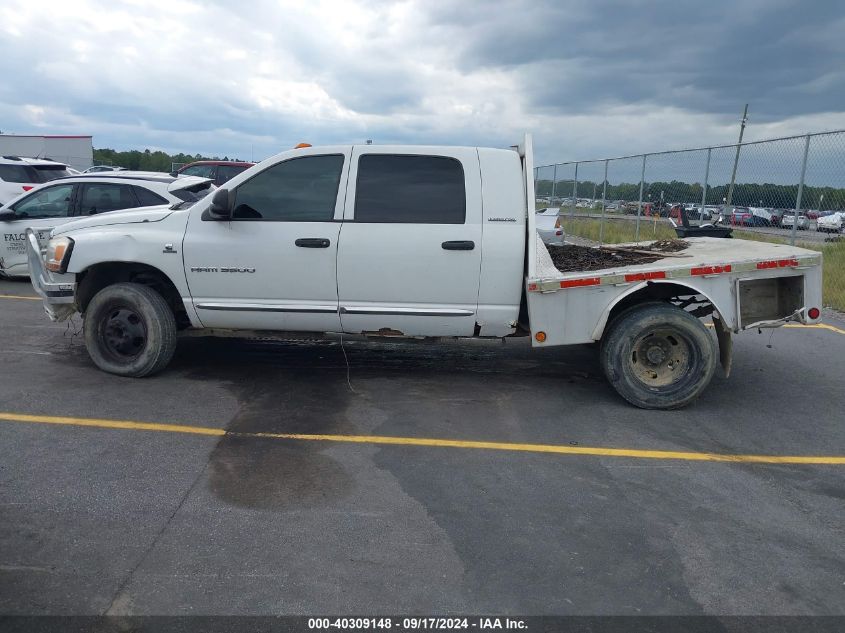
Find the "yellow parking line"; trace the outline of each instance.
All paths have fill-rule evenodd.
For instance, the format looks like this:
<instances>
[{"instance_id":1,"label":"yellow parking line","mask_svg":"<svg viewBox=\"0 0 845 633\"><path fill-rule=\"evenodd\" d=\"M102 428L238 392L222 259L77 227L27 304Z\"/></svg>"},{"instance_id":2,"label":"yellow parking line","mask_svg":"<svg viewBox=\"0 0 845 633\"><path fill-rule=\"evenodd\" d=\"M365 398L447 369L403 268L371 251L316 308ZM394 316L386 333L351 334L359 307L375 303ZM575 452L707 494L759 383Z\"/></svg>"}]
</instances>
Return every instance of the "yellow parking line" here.
<instances>
[{"instance_id":1,"label":"yellow parking line","mask_svg":"<svg viewBox=\"0 0 845 633\"><path fill-rule=\"evenodd\" d=\"M39 301L42 299L39 297L14 295L10 295L0 294L0 299L7 299L28 300L32 300Z\"/></svg>"},{"instance_id":2,"label":"yellow parking line","mask_svg":"<svg viewBox=\"0 0 845 633\"><path fill-rule=\"evenodd\" d=\"M825 329L836 333L845 335L845 330L838 328L834 326L822 323L817 324L811 324L807 325L801 324L788 324L783 327L790 328L812 328Z\"/></svg>"},{"instance_id":3,"label":"yellow parking line","mask_svg":"<svg viewBox=\"0 0 845 633\"><path fill-rule=\"evenodd\" d=\"M78 426L114 429L157 431L176 433L188 433L204 435L222 436L226 434L225 430L205 427L128 421L108 420L104 419L33 415L0 412L0 420L6 421Z\"/></svg>"},{"instance_id":4,"label":"yellow parking line","mask_svg":"<svg viewBox=\"0 0 845 633\"><path fill-rule=\"evenodd\" d=\"M650 459L768 464L800 464L845 465L845 456L782 455L726 454L720 453L675 451L538 444L405 437L314 434L252 433L228 432L222 429L184 425L55 416L48 416L0 412L0 420L11 422L38 423L116 429L194 434L212 436L229 436L285 440L432 447L575 455Z\"/></svg>"}]
</instances>

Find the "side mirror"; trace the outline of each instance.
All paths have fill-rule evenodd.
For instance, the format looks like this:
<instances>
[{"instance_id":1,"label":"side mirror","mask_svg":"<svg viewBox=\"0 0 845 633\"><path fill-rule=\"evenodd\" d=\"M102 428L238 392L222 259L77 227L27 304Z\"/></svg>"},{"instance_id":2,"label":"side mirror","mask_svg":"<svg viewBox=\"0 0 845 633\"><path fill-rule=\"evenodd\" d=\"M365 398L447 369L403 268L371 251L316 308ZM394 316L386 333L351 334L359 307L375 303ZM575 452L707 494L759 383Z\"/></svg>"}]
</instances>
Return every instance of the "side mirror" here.
<instances>
[{"instance_id":1,"label":"side mirror","mask_svg":"<svg viewBox=\"0 0 845 633\"><path fill-rule=\"evenodd\" d=\"M14 211L10 209L6 209L4 210L0 210L0 221L10 221L16 219L16 215Z\"/></svg>"},{"instance_id":2,"label":"side mirror","mask_svg":"<svg viewBox=\"0 0 845 633\"><path fill-rule=\"evenodd\" d=\"M230 194L229 190L225 189L217 189L213 195L210 205L207 210L208 218L212 220L228 220L231 218L232 208Z\"/></svg>"},{"instance_id":3,"label":"side mirror","mask_svg":"<svg viewBox=\"0 0 845 633\"><path fill-rule=\"evenodd\" d=\"M178 173L175 171L173 171L169 173L170 176L175 178L178 177Z\"/></svg>"}]
</instances>

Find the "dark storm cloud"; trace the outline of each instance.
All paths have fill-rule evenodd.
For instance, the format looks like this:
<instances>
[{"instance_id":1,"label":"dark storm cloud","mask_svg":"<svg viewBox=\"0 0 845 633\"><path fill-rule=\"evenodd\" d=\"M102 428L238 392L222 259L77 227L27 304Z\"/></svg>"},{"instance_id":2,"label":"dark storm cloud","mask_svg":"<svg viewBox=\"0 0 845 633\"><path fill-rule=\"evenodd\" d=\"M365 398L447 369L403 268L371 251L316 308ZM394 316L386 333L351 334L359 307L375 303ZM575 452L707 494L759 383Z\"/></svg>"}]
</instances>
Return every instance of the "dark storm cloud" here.
<instances>
[{"instance_id":1,"label":"dark storm cloud","mask_svg":"<svg viewBox=\"0 0 845 633\"><path fill-rule=\"evenodd\" d=\"M180 151L244 155L245 149L262 157L302 140L318 143L362 141L510 145L528 128L537 133L538 160L599 156L729 141L743 103L750 102L754 133L805 131L804 125L841 125L845 101L845 9L840 2L801 2L797 0L715 0L707 2L572 0L476 2L444 0L409 2L328 0L233 3L190 0L115 0L104 5L93 0L52 4L10 0L0 8L0 74L0 115L4 132L94 133L96 145L151 146Z\"/></svg>"},{"instance_id":2,"label":"dark storm cloud","mask_svg":"<svg viewBox=\"0 0 845 633\"><path fill-rule=\"evenodd\" d=\"M735 113L745 101L753 102L755 115L770 119L811 112L840 111L845 100L842 37L831 37L832 24L845 29L844 11L842 2L789 2L752 0L695 2L654 1L643 2L503 3L483 9L464 2L437 3L428 16L432 28L449 30L461 44L457 60L461 68L501 67L519 70L521 82L535 107L568 113L590 111L603 104L655 103L708 113Z\"/></svg>"}]
</instances>

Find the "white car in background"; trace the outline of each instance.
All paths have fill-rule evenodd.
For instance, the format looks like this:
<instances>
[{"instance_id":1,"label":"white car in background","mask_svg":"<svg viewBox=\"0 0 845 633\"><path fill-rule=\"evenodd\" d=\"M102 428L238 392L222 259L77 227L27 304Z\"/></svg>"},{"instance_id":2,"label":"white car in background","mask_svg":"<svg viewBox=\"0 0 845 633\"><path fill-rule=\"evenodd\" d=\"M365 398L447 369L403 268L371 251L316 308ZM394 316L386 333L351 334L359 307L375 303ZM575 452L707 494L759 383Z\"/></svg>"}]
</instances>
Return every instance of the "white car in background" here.
<instances>
[{"instance_id":1,"label":"white car in background","mask_svg":"<svg viewBox=\"0 0 845 633\"><path fill-rule=\"evenodd\" d=\"M805 212L801 210L798 215L797 230L808 230L810 225L810 221ZM795 222L794 220L795 214L794 210L792 212L784 214L781 220L781 228L791 228Z\"/></svg>"},{"instance_id":2,"label":"white car in background","mask_svg":"<svg viewBox=\"0 0 845 633\"><path fill-rule=\"evenodd\" d=\"M817 218L817 231L838 233L842 231L845 226L845 211L838 211L828 215Z\"/></svg>"},{"instance_id":3,"label":"white car in background","mask_svg":"<svg viewBox=\"0 0 845 633\"><path fill-rule=\"evenodd\" d=\"M563 246L565 242L565 236L564 231L560 224L560 207L549 207L536 210L535 218L536 230L545 245Z\"/></svg>"},{"instance_id":4,"label":"white car in background","mask_svg":"<svg viewBox=\"0 0 845 633\"><path fill-rule=\"evenodd\" d=\"M189 205L201 199L215 188L210 179L190 176L177 178L162 173L121 171L77 175L54 180L34 187L0 208L0 276L26 276L28 272L25 241L27 228L31 228L37 231L39 241L48 239L50 231L54 228L81 217L125 209L148 207L160 213L180 205ZM140 212L137 221L150 221L148 215Z\"/></svg>"},{"instance_id":5,"label":"white car in background","mask_svg":"<svg viewBox=\"0 0 845 633\"><path fill-rule=\"evenodd\" d=\"M122 167L103 165L96 165L91 167L90 167L82 172L87 174L90 173L110 172L115 171L125 171L127 168Z\"/></svg>"},{"instance_id":6,"label":"white car in background","mask_svg":"<svg viewBox=\"0 0 845 633\"><path fill-rule=\"evenodd\" d=\"M39 185L55 179L71 175L67 165L52 160L29 158L14 156L1 156L0 161L0 206Z\"/></svg>"}]
</instances>

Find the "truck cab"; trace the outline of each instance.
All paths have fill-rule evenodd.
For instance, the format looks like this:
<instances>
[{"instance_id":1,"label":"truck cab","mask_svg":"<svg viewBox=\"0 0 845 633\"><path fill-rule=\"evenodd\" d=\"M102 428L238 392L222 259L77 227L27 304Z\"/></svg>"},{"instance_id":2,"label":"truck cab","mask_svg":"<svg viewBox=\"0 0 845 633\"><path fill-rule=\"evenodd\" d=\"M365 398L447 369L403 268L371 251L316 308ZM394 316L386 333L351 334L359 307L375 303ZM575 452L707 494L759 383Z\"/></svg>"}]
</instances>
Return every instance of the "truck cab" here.
<instances>
[{"instance_id":1,"label":"truck cab","mask_svg":"<svg viewBox=\"0 0 845 633\"><path fill-rule=\"evenodd\" d=\"M190 213L182 247L190 308L203 327L361 333L387 332L408 336L472 336L477 330L487 336L512 334L520 300L525 221L522 209L519 157L513 151L467 148L336 146L298 149L276 157L230 181L210 211ZM490 270L481 267L484 254L489 252Z\"/></svg>"}]
</instances>

